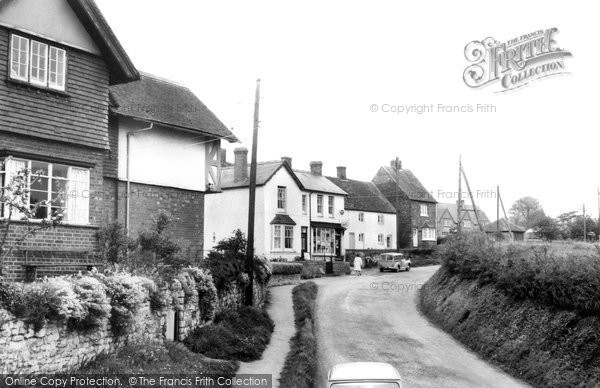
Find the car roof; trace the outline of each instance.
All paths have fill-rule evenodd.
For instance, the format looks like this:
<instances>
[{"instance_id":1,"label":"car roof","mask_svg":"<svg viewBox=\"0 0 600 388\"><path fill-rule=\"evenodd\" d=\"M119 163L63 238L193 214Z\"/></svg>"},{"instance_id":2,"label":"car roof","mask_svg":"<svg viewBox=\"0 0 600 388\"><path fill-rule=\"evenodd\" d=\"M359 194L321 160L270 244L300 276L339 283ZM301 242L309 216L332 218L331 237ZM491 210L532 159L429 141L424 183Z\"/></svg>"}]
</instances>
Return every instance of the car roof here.
<instances>
[{"instance_id":1,"label":"car roof","mask_svg":"<svg viewBox=\"0 0 600 388\"><path fill-rule=\"evenodd\" d=\"M329 381L358 380L397 380L401 378L399 372L391 365L386 363L372 362L353 362L351 363L336 364L329 372Z\"/></svg>"},{"instance_id":2,"label":"car roof","mask_svg":"<svg viewBox=\"0 0 600 388\"><path fill-rule=\"evenodd\" d=\"M390 253L383 253L380 255L400 256L404 256L404 254L402 253L392 252L388 252Z\"/></svg>"}]
</instances>

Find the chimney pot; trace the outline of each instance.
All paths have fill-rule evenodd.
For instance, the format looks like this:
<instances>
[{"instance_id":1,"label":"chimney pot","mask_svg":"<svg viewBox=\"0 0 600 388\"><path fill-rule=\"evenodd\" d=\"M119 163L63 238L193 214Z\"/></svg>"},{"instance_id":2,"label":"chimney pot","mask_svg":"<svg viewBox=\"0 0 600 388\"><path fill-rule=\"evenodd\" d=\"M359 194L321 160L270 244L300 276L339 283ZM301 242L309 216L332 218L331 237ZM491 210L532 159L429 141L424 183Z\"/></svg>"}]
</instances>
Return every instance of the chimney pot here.
<instances>
[{"instance_id":1,"label":"chimney pot","mask_svg":"<svg viewBox=\"0 0 600 388\"><path fill-rule=\"evenodd\" d=\"M248 153L248 148L236 148L234 151L235 160L234 163L234 181L245 181L248 177L248 165L247 161Z\"/></svg>"},{"instance_id":2,"label":"chimney pot","mask_svg":"<svg viewBox=\"0 0 600 388\"><path fill-rule=\"evenodd\" d=\"M397 160L397 166L396 163L396 159L394 159L390 161L390 166L395 169L402 170L402 164L401 160Z\"/></svg>"},{"instance_id":3,"label":"chimney pot","mask_svg":"<svg viewBox=\"0 0 600 388\"><path fill-rule=\"evenodd\" d=\"M338 178L343 180L347 180L346 169L346 167L344 166L338 166L337 169L337 176Z\"/></svg>"},{"instance_id":4,"label":"chimney pot","mask_svg":"<svg viewBox=\"0 0 600 388\"><path fill-rule=\"evenodd\" d=\"M292 159L291 157L283 156L285 157L281 157L281 160L286 163L287 163L290 168L292 168Z\"/></svg>"},{"instance_id":5,"label":"chimney pot","mask_svg":"<svg viewBox=\"0 0 600 388\"><path fill-rule=\"evenodd\" d=\"M311 173L317 175L321 176L322 174L322 164L324 164L320 161L314 161L310 162L310 169Z\"/></svg>"}]
</instances>

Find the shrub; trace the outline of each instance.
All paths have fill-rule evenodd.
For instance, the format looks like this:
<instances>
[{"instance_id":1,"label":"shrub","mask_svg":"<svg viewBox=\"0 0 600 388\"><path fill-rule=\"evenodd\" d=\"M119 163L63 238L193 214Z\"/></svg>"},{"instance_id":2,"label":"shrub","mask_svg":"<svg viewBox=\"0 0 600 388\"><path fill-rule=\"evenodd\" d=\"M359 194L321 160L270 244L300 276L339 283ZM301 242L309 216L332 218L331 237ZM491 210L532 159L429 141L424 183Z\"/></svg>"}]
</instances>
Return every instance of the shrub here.
<instances>
[{"instance_id":1,"label":"shrub","mask_svg":"<svg viewBox=\"0 0 600 388\"><path fill-rule=\"evenodd\" d=\"M123 273L118 273L104 278L104 282L107 289L107 293L111 299L111 315L110 319L112 332L117 336L124 334L127 328L133 321L136 313L149 296L145 292L141 278L136 277Z\"/></svg>"},{"instance_id":2,"label":"shrub","mask_svg":"<svg viewBox=\"0 0 600 388\"><path fill-rule=\"evenodd\" d=\"M270 340L274 327L273 322L264 311L251 307L244 307L238 310L230 310L217 315L213 323L209 325L197 328L183 341L185 345L194 352L201 353L209 357L230 360L252 361L259 359Z\"/></svg>"},{"instance_id":3,"label":"shrub","mask_svg":"<svg viewBox=\"0 0 600 388\"><path fill-rule=\"evenodd\" d=\"M126 261L129 250L135 249L136 245L136 241L128 237L125 229L119 222L113 222L100 229L96 234L98 240L99 246L98 256L101 261L115 264L116 263L122 263Z\"/></svg>"},{"instance_id":4,"label":"shrub","mask_svg":"<svg viewBox=\"0 0 600 388\"><path fill-rule=\"evenodd\" d=\"M271 263L272 271L272 275L288 275L301 274L304 266L300 263Z\"/></svg>"},{"instance_id":5,"label":"shrub","mask_svg":"<svg viewBox=\"0 0 600 388\"><path fill-rule=\"evenodd\" d=\"M280 379L280 385L286 387L309 388L314 387L317 370L317 342L315 334L315 304L318 288L314 282L306 282L294 287L293 292L293 298L296 331L290 342L291 348L286 358Z\"/></svg>"},{"instance_id":6,"label":"shrub","mask_svg":"<svg viewBox=\"0 0 600 388\"><path fill-rule=\"evenodd\" d=\"M254 256L254 276L256 280L257 280L259 284L264 285L268 283L272 275L272 269L270 264L267 258L263 256Z\"/></svg>"},{"instance_id":7,"label":"shrub","mask_svg":"<svg viewBox=\"0 0 600 388\"><path fill-rule=\"evenodd\" d=\"M95 278L87 276L78 276L73 278L73 289L75 293L81 301L82 305L86 312L85 316L81 319L71 323L77 328L84 329L89 329L101 326L110 313L111 309L110 301L107 296L106 291L106 287L99 281Z\"/></svg>"},{"instance_id":8,"label":"shrub","mask_svg":"<svg viewBox=\"0 0 600 388\"><path fill-rule=\"evenodd\" d=\"M204 321L209 321L213 319L218 305L218 297L217 290L213 281L212 275L206 269L192 268L188 268L187 271L193 278L195 282L195 285L198 296L198 301L200 313Z\"/></svg>"},{"instance_id":9,"label":"shrub","mask_svg":"<svg viewBox=\"0 0 600 388\"><path fill-rule=\"evenodd\" d=\"M315 262L305 262L303 266L303 269L301 274L301 278L304 279L308 279L319 278L323 276L324 275L324 271L321 265L317 265L313 264Z\"/></svg>"}]
</instances>

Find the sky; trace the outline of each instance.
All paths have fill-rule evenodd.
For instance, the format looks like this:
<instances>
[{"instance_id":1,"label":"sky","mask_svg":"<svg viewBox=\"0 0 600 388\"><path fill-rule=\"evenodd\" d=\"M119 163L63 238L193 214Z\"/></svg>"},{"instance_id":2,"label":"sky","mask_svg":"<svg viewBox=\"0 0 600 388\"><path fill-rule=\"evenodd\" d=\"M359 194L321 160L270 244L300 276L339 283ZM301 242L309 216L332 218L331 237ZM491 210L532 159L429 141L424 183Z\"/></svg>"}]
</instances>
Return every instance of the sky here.
<instances>
[{"instance_id":1,"label":"sky","mask_svg":"<svg viewBox=\"0 0 600 388\"><path fill-rule=\"evenodd\" d=\"M379 167L398 157L440 202L455 202L458 183L458 160L460 155L476 202L492 220L496 218L496 185L500 188L506 208L523 195L537 198L550 216L585 208L597 218L600 153L597 94L600 87L598 37L595 28L599 7L593 1L566 6L564 2L548 1L459 2L357 1L228 1L172 0L168 2L152 0L96 0L100 8L137 68L188 86L242 142L226 146L231 161L234 147L251 147L256 78L261 78L260 120L258 160L269 160L292 156L294 168L309 169L309 161L322 160L324 175L335 176L337 166L347 166L348 179L371 180ZM573 54L564 60L566 74L545 78L511 92L497 93L498 85L475 89L464 84L463 73L468 64L464 54L467 43L489 37L504 42L528 33L556 27L555 44ZM391 112L396 106L431 106L434 111L421 113ZM467 106L473 107L473 112L445 111ZM477 112L477 105L492 106L489 112Z\"/></svg>"}]
</instances>

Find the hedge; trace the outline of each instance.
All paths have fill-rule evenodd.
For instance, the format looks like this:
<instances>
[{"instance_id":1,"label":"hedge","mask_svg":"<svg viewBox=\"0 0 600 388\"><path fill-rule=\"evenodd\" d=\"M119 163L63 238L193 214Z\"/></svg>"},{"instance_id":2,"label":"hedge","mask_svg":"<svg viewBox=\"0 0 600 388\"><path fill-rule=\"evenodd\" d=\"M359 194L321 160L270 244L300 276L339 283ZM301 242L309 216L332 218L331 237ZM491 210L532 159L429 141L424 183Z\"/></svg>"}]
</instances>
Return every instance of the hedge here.
<instances>
[{"instance_id":1,"label":"hedge","mask_svg":"<svg viewBox=\"0 0 600 388\"><path fill-rule=\"evenodd\" d=\"M273 275L290 275L301 274L303 269L303 263L290 263L276 262L272 262L271 265Z\"/></svg>"}]
</instances>

